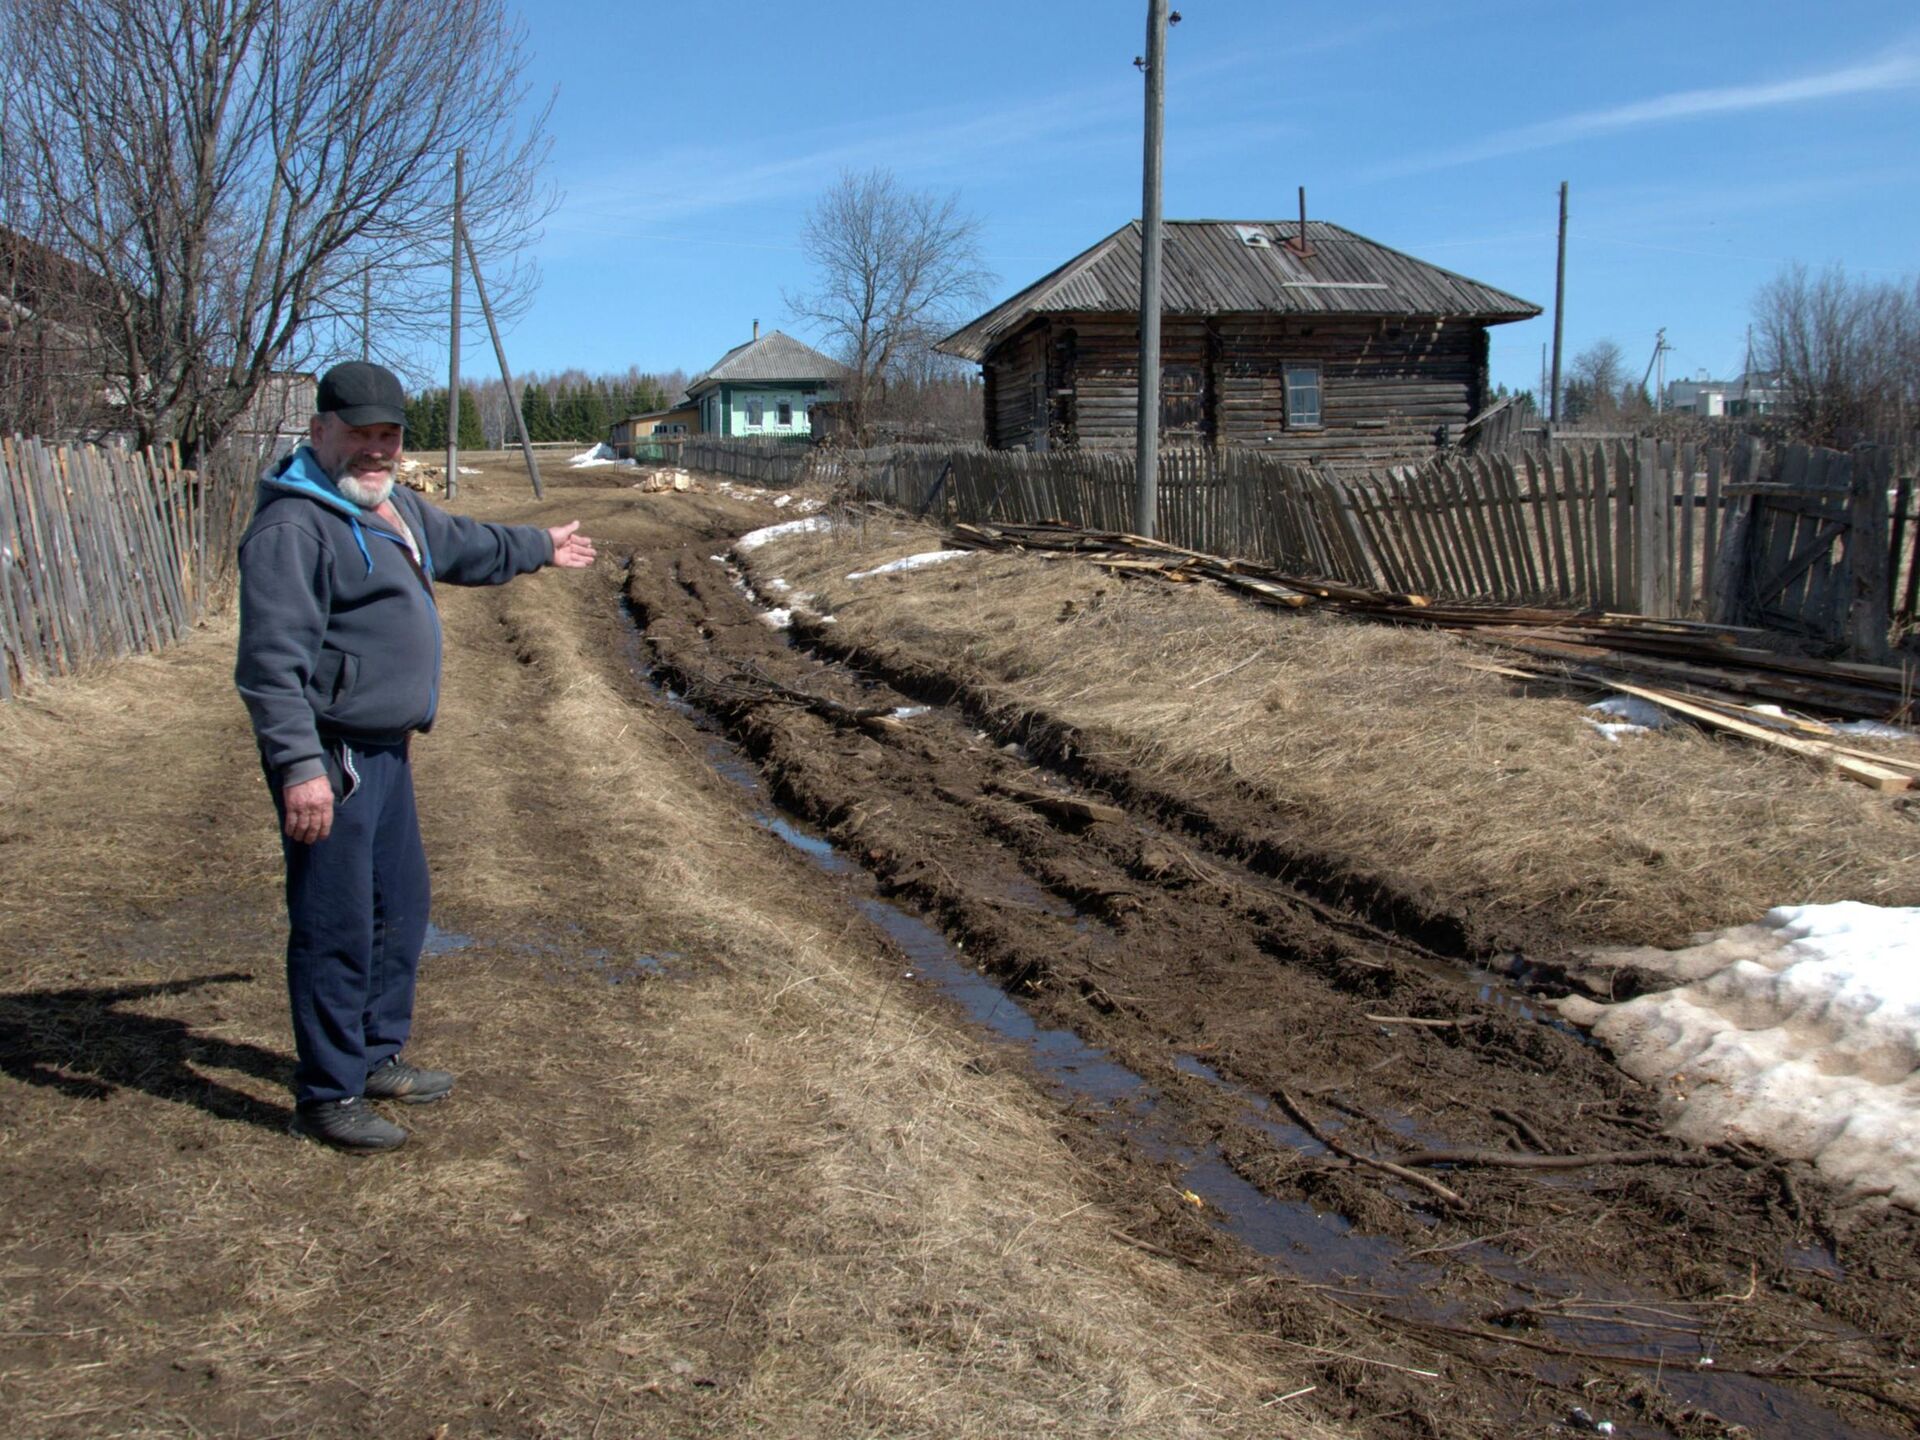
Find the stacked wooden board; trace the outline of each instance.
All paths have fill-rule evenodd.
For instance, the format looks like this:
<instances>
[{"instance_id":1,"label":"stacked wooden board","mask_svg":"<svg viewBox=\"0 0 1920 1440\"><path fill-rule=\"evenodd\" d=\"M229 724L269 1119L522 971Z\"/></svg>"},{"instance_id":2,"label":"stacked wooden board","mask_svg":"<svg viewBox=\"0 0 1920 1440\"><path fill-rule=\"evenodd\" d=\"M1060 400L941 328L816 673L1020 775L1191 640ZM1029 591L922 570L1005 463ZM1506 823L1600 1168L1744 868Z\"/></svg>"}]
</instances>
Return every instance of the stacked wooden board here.
<instances>
[{"instance_id":1,"label":"stacked wooden board","mask_svg":"<svg viewBox=\"0 0 1920 1440\"><path fill-rule=\"evenodd\" d=\"M1509 652L1500 672L1528 680L1599 687L1633 695L1716 730L1820 760L1848 778L1882 790L1920 789L1920 761L1852 747L1827 719L1911 723L1920 697L1920 664L1878 665L1819 659L1784 648L1779 637L1761 630L1615 613L1436 601L1418 594L1377 590L1294 575L1119 532L1096 532L1049 524L956 525L949 539L957 548L1008 549L1077 556L1106 569L1179 583L1211 580L1265 604L1296 609L1319 603L1372 619L1461 631Z\"/></svg>"}]
</instances>

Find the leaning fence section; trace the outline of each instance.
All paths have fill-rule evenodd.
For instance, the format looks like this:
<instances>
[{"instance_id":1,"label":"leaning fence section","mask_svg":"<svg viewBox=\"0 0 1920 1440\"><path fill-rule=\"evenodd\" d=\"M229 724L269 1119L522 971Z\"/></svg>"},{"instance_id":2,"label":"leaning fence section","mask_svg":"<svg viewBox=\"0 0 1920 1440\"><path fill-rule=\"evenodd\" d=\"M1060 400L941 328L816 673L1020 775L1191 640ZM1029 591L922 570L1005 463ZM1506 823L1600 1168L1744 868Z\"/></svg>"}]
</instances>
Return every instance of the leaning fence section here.
<instances>
[{"instance_id":1,"label":"leaning fence section","mask_svg":"<svg viewBox=\"0 0 1920 1440\"><path fill-rule=\"evenodd\" d=\"M161 648L181 638L232 587L237 536L245 524L252 497L252 465L237 455L190 470L171 447L137 452L89 445L60 445L18 437L0 440L0 700L41 679L69 673L97 661Z\"/></svg>"},{"instance_id":2,"label":"leaning fence section","mask_svg":"<svg viewBox=\"0 0 1920 1440\"><path fill-rule=\"evenodd\" d=\"M1155 536L1178 546L1349 584L1458 601L1551 605L1772 628L1869 658L1885 652L1887 641L1920 626L1920 499L1910 464L1887 450L1868 446L1850 453L1746 442L1730 448L1619 438L1493 455L1449 454L1417 466L1333 472L1244 449L1169 449L1160 455ZM1135 464L1126 453L1089 450L1038 452L896 446L885 450L815 452L807 475L922 515L973 523L1053 521L1103 533L1137 531Z\"/></svg>"}]
</instances>

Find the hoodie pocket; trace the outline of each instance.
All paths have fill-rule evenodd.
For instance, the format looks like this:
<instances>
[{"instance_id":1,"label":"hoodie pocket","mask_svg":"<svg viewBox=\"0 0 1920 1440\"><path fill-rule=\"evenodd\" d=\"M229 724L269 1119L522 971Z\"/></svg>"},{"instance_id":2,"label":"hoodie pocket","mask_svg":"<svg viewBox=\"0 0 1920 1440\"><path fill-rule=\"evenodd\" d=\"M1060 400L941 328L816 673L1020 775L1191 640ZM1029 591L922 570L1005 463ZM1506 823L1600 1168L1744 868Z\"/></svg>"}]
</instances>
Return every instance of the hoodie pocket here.
<instances>
[{"instance_id":1,"label":"hoodie pocket","mask_svg":"<svg viewBox=\"0 0 1920 1440\"><path fill-rule=\"evenodd\" d=\"M324 649L314 671L314 689L325 705L335 708L352 693L358 674L358 658L345 652Z\"/></svg>"}]
</instances>

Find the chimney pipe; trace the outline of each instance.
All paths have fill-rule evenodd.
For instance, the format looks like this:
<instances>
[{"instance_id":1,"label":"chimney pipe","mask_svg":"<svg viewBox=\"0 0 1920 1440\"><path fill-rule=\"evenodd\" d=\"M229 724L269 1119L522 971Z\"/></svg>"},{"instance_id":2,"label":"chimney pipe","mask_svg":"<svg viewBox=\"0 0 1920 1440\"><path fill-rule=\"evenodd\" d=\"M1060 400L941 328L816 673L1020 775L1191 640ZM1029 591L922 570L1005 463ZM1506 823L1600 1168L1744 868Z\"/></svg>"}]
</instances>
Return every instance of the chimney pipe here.
<instances>
[{"instance_id":1,"label":"chimney pipe","mask_svg":"<svg viewBox=\"0 0 1920 1440\"><path fill-rule=\"evenodd\" d=\"M752 327L752 336L753 340L758 341L759 335L760 321L755 317Z\"/></svg>"},{"instance_id":2,"label":"chimney pipe","mask_svg":"<svg viewBox=\"0 0 1920 1440\"><path fill-rule=\"evenodd\" d=\"M1307 217L1305 193L1305 186L1298 186L1299 216L1299 226L1297 235L1285 243L1296 255L1303 258L1312 256L1314 252L1307 238Z\"/></svg>"}]
</instances>

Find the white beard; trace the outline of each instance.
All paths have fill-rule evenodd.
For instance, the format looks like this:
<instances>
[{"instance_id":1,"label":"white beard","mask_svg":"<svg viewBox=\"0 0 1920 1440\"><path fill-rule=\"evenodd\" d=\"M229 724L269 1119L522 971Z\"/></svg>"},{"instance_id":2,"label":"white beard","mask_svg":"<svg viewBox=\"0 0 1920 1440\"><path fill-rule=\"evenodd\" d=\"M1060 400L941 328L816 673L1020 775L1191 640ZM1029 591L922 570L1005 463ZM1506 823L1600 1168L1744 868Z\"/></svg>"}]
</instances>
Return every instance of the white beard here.
<instances>
[{"instance_id":1,"label":"white beard","mask_svg":"<svg viewBox=\"0 0 1920 1440\"><path fill-rule=\"evenodd\" d=\"M387 501L394 487L394 478L390 472L377 479L363 479L348 473L336 477L335 483L342 494L349 500L365 509L374 509Z\"/></svg>"}]
</instances>

